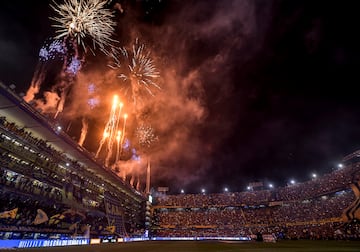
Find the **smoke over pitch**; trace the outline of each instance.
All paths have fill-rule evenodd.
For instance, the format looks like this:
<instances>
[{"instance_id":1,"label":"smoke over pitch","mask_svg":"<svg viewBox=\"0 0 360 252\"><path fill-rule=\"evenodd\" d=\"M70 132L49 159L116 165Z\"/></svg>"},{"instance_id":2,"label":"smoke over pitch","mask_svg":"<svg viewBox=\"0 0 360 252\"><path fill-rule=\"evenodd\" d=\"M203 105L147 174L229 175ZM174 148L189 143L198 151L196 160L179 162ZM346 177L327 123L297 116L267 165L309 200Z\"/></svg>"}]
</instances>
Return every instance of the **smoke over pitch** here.
<instances>
[{"instance_id":1,"label":"smoke over pitch","mask_svg":"<svg viewBox=\"0 0 360 252\"><path fill-rule=\"evenodd\" d=\"M128 8L122 6L121 19L117 25L123 29L118 36L127 38L119 44L129 47L139 37L150 52L160 76L159 81L159 89L154 91L154 98L150 95L141 97L141 107L124 103L124 112L129 114L127 139L128 137L136 147L134 136L138 124L151 125L158 139L150 148L144 149L139 148L137 155L144 159L150 157L152 165L152 186L163 186L162 181L171 181L171 186L175 188L201 182L203 178L216 162L213 157L222 141L234 127L233 116L223 107L219 108L231 95L235 85L242 85L234 80L232 74L234 61L239 69L261 46L262 37L258 36L263 17L259 19L259 11L253 0L219 2L194 1L193 5L182 5L181 1L170 3L169 11L162 13L163 17L161 22L154 25L150 22L139 20L134 13L140 11L136 8ZM61 116L64 119L82 121L83 130L78 130L76 137L78 142L86 148L95 153L102 135L110 109L112 96L117 94L121 100L126 100L126 94L122 93L123 80L117 78L116 72L105 64L111 61L110 57L103 56L100 64L94 59L89 59L77 76ZM137 162L144 167L133 168L136 164L132 158L127 162L119 161L122 171L136 171L137 176L146 172L146 162Z\"/></svg>"},{"instance_id":2,"label":"smoke over pitch","mask_svg":"<svg viewBox=\"0 0 360 252\"><path fill-rule=\"evenodd\" d=\"M329 3L326 9L321 2L258 0L228 0L224 1L192 0L185 1L177 0L107 0L105 8L114 11L115 31L111 38L117 40L119 47L130 46L136 38L146 45L160 74L159 81L160 90L155 90L155 97L147 96L145 100L149 109L140 115L145 127L151 126L159 139L147 151L152 159L152 186L168 186L176 193L181 186L187 192L199 192L199 187L204 186L208 192L219 191L221 186L228 186L229 190L243 190L249 181L268 179L276 185L281 185L291 176L299 181L308 179L308 174L314 171L325 172L333 166L328 162L338 162L342 156L358 149L358 99L356 92L352 92L357 75L358 44L353 35L357 22L356 5ZM22 1L20 9L18 1L1 0L0 59L1 64L0 73L2 83L16 84L17 92L29 94L24 99L34 104L36 99L38 108L53 115L57 110L61 94L51 88L58 80L65 54L61 43L54 42L55 30L49 17L55 14L49 6L50 1ZM76 142L80 142L81 128L85 137L83 147L96 153L109 114L113 92L117 91L120 98L119 79L113 76L103 53L96 50L95 54L84 52L86 57L66 99L63 110L56 119ZM139 124L132 125L135 117L128 111L129 117L129 138ZM83 117L88 123L87 133L82 122ZM86 46L93 46L90 39L85 39ZM142 159L145 154L136 147ZM213 182L213 189L207 186Z\"/></svg>"},{"instance_id":3,"label":"smoke over pitch","mask_svg":"<svg viewBox=\"0 0 360 252\"><path fill-rule=\"evenodd\" d=\"M150 119L159 137L159 144L151 152L153 180L162 181L172 181L171 187L184 187L189 184L195 183L199 184L214 164L213 156L218 150L218 145L225 138L234 127L233 116L217 106L228 99L235 85L242 85L232 79L231 73L234 69L229 66L236 62L239 68L260 48L263 38L258 34L266 27L260 27L267 17L267 13L261 12L253 1L228 1L222 2L194 1L192 5L184 5L179 1L170 6L171 12L165 13L161 23L157 25L152 25L141 23L137 24L138 32L132 30L132 34L144 34L144 41L151 41L152 54L156 56L156 63L160 71L162 82L162 91L157 93L155 98L149 98ZM127 23L136 23L130 19ZM265 10L268 4L264 4ZM221 113L225 113L225 119Z\"/></svg>"}]
</instances>

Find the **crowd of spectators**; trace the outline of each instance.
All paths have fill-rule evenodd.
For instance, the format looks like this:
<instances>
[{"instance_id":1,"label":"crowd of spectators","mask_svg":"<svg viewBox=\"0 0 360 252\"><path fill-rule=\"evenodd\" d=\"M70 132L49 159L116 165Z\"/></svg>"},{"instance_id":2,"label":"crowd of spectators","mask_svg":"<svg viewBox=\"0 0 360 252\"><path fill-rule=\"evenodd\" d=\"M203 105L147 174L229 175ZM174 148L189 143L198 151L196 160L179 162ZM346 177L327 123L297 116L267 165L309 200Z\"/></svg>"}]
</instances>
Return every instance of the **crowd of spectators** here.
<instances>
[{"instance_id":1,"label":"crowd of spectators","mask_svg":"<svg viewBox=\"0 0 360 252\"><path fill-rule=\"evenodd\" d=\"M260 191L255 191L237 192L221 194L207 194L209 195L201 194L189 194L171 195L161 196L156 198L156 204L162 206L170 206L174 207L178 206L185 207L195 207L212 205L221 206L225 206L232 205L230 206L251 205L258 205L262 203L268 202L271 197L272 192L269 190L264 190Z\"/></svg>"},{"instance_id":2,"label":"crowd of spectators","mask_svg":"<svg viewBox=\"0 0 360 252\"><path fill-rule=\"evenodd\" d=\"M275 200L283 200L285 201L306 199L319 196L333 192L339 191L349 187L349 184L353 182L355 173L360 171L360 165L357 163L353 164L349 164L344 168L338 169L332 172L315 179L301 183L285 187L282 187L275 191L274 196Z\"/></svg>"},{"instance_id":3,"label":"crowd of spectators","mask_svg":"<svg viewBox=\"0 0 360 252\"><path fill-rule=\"evenodd\" d=\"M231 193L231 192L215 194L194 194L162 195L157 198L153 217L154 235L161 236L242 236L254 234L258 232L273 234L280 238L297 239L338 239L346 237L360 238L359 225L352 225L352 229L342 218L343 211L356 199L354 193L350 188L350 184L354 182L355 174L359 174L360 170L359 164L350 164L344 168L334 171L319 178L302 183L285 187L258 191L251 191Z\"/></svg>"},{"instance_id":4,"label":"crowd of spectators","mask_svg":"<svg viewBox=\"0 0 360 252\"><path fill-rule=\"evenodd\" d=\"M198 207L210 205L221 206L245 206L268 204L269 202L286 201L297 201L314 198L334 192L340 191L349 188L349 184L353 182L354 173L359 172L360 174L360 164L350 164L344 168L336 170L321 177L304 182L288 186L265 190L210 194L190 194L166 195L160 196L156 198L156 204L160 206L175 207Z\"/></svg>"},{"instance_id":5,"label":"crowd of spectators","mask_svg":"<svg viewBox=\"0 0 360 252\"><path fill-rule=\"evenodd\" d=\"M84 226L89 226L92 234L97 235L104 233L108 233L105 228L108 224L105 215L100 213L96 215L92 212L78 212L68 208L65 204L58 203L45 200L41 197L34 196L30 198L27 194L15 193L11 191L0 190L0 213L15 211L13 216L4 217L0 218L0 232L21 232L23 235L27 233L54 233L66 234L70 236L75 234L80 235L84 232ZM47 221L40 223L36 223L35 220L38 214L38 209L42 210L46 215Z\"/></svg>"},{"instance_id":6,"label":"crowd of spectators","mask_svg":"<svg viewBox=\"0 0 360 252\"><path fill-rule=\"evenodd\" d=\"M342 226L341 214L354 200L354 195L348 184L354 182L354 175L360 171L360 165L355 163L318 178L302 183L266 190L212 194L192 194L166 195L155 199L156 204L152 215L153 235L162 236L246 236L261 232L273 234L279 238L298 239L340 239L351 236L359 238L358 224L346 225L347 229ZM75 161L70 159L63 153L55 149L47 142L34 136L29 132L7 121L4 117L0 117L0 212L8 211L14 208L19 208L15 218L0 218L0 231L45 232L49 233L53 232L69 234L74 232L72 228L73 220L35 225L33 221L39 208L45 211L49 217L66 211L70 206L82 212L85 217L76 222L80 225L90 225L92 234L106 233L105 227L109 224L105 215L104 196L105 188L102 181L90 171ZM125 226L134 233L143 233L137 214L142 211L141 206L133 205L124 193L119 192L111 195L122 200L127 222ZM109 183L109 191L117 192Z\"/></svg>"},{"instance_id":7,"label":"crowd of spectators","mask_svg":"<svg viewBox=\"0 0 360 252\"><path fill-rule=\"evenodd\" d=\"M0 124L0 146L2 150L0 161L1 167L0 175L2 184L8 186L30 193L40 194L49 198L54 198L58 201L62 201L69 197L81 204L87 207L99 207L100 203L98 202L97 197L101 192L101 187L96 184L91 182L87 183L89 176L85 178L86 173L82 173L85 169L75 162L71 160L66 159L63 154L57 151L45 142L36 138L31 136L31 134L19 129L14 123L8 123L2 119L2 124ZM94 205L87 204L82 198L89 198L93 199ZM96 177L92 175L92 177L96 182ZM84 186L86 184L86 191Z\"/></svg>"},{"instance_id":8,"label":"crowd of spectators","mask_svg":"<svg viewBox=\"0 0 360 252\"><path fill-rule=\"evenodd\" d=\"M71 159L63 152L56 149L49 143L35 136L29 131L16 125L15 123L7 121L5 117L0 117L0 189L2 194L5 191L13 193L10 199L16 198L16 195L25 195L29 199L40 198L48 204L59 206L63 212L70 207L86 213L86 222L91 225L92 229L99 230L109 225L109 221L104 222L106 213L104 198L104 194L105 190L113 192L113 197L117 198L123 205L126 225L134 229L138 224L132 222L139 222L139 219L135 214L140 212L139 206L130 198L129 194L114 187L114 185L107 183L94 173L94 171ZM11 219L2 219L0 223L0 228L10 230L13 228L18 229L38 229L39 226L29 226L28 222L19 220L30 220L33 216L28 211L24 210L30 208L36 213L36 208L38 204L34 201L28 202L25 209L20 201L16 201L19 203L19 214L16 222ZM6 199L10 194L2 195L3 211L8 211L12 206ZM52 229L57 227L53 226L48 228ZM119 183L123 183L119 177ZM100 221L97 216L101 216Z\"/></svg>"}]
</instances>

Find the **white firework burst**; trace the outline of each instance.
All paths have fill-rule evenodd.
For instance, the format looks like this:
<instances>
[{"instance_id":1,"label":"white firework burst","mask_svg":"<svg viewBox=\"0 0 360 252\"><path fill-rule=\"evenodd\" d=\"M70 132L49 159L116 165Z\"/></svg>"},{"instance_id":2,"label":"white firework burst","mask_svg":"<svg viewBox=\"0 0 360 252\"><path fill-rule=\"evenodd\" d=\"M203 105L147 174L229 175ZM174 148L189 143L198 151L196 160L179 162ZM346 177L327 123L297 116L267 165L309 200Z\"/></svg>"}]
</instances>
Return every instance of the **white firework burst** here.
<instances>
[{"instance_id":1,"label":"white firework burst","mask_svg":"<svg viewBox=\"0 0 360 252\"><path fill-rule=\"evenodd\" d=\"M107 47L111 47L114 41L111 37L113 33L116 22L112 21L114 16L112 11L105 8L107 1L103 0L66 0L61 4L54 3L51 7L56 13L58 16L49 18L56 22L52 26L56 28L57 39L69 37L74 38L78 44L83 46L85 49L85 44L84 40L88 37L93 41L93 48L98 47L108 55Z\"/></svg>"},{"instance_id":2,"label":"white firework burst","mask_svg":"<svg viewBox=\"0 0 360 252\"><path fill-rule=\"evenodd\" d=\"M137 38L130 51L125 48L119 48L124 61L124 65L121 64L121 60L115 55L114 55L115 66L109 66L112 68L119 71L121 73L117 76L125 82L130 81L130 85L131 93L134 103L136 103L136 99L143 87L149 95L155 96L151 88L161 89L161 87L156 83L156 79L160 77L160 73L156 68L153 60L150 56L150 52L145 50L145 45L139 43Z\"/></svg>"},{"instance_id":3,"label":"white firework burst","mask_svg":"<svg viewBox=\"0 0 360 252\"><path fill-rule=\"evenodd\" d=\"M152 144L158 141L158 137L155 134L154 130L151 126L141 125L136 129L136 136L138 139L139 144L143 147L145 147L150 148Z\"/></svg>"}]
</instances>

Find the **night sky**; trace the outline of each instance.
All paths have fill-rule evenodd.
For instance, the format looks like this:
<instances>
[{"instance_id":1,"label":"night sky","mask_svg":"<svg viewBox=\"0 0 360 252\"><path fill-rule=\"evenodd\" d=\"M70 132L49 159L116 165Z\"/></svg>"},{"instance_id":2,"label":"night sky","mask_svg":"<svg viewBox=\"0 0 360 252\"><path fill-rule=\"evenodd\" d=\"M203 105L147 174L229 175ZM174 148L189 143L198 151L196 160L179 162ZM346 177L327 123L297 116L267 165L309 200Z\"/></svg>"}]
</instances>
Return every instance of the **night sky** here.
<instances>
[{"instance_id":1,"label":"night sky","mask_svg":"<svg viewBox=\"0 0 360 252\"><path fill-rule=\"evenodd\" d=\"M231 191L244 191L249 182L262 181L283 187L291 178L301 182L310 179L310 173L324 174L334 169L344 156L360 148L360 101L356 86L360 83L358 64L360 42L357 35L359 24L356 1L236 0L217 1L213 0L131 0L110 2L109 8L113 8L116 2L120 3L124 13L114 8L117 25L114 37L122 45L128 45L137 37L146 43L161 74L160 82L162 89L154 98L149 97L150 120L159 137L159 143L148 152L152 162L152 187L169 186L172 193L178 193L181 188L188 192L198 193L202 187L209 192L221 192L226 185ZM17 85L17 91L25 93L31 82L38 60L38 54L46 39L55 35L49 16L54 15L48 1L26 1L2 0L0 6L0 82ZM78 79L95 78L101 83L110 73L106 66L107 58L100 53L95 56L89 55ZM76 110L72 103L65 114L78 119L80 114L68 112ZM87 144L90 151L96 151L95 143L88 138ZM74 131L69 133L77 139L79 135ZM69 98L77 99L76 95Z\"/></svg>"}]
</instances>

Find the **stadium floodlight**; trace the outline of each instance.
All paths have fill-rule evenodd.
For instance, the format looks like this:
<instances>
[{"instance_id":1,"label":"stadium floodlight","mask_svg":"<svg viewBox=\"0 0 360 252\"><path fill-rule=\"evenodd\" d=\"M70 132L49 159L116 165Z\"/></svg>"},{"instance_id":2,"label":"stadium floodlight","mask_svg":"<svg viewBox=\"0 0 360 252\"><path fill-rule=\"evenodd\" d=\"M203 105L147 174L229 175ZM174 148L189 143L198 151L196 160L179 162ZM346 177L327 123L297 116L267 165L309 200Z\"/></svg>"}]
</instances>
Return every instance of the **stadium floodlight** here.
<instances>
[{"instance_id":1,"label":"stadium floodlight","mask_svg":"<svg viewBox=\"0 0 360 252\"><path fill-rule=\"evenodd\" d=\"M270 183L269 186L269 188L273 188L273 184Z\"/></svg>"},{"instance_id":2,"label":"stadium floodlight","mask_svg":"<svg viewBox=\"0 0 360 252\"><path fill-rule=\"evenodd\" d=\"M339 163L338 166L338 168L341 168L339 169L343 168L343 164L341 163Z\"/></svg>"},{"instance_id":3,"label":"stadium floodlight","mask_svg":"<svg viewBox=\"0 0 360 252\"><path fill-rule=\"evenodd\" d=\"M315 173L313 173L312 176L313 178L317 178L317 174Z\"/></svg>"},{"instance_id":4,"label":"stadium floodlight","mask_svg":"<svg viewBox=\"0 0 360 252\"><path fill-rule=\"evenodd\" d=\"M291 181L290 179L290 183L293 185L296 183L295 180L292 179Z\"/></svg>"},{"instance_id":5,"label":"stadium floodlight","mask_svg":"<svg viewBox=\"0 0 360 252\"><path fill-rule=\"evenodd\" d=\"M247 186L247 190L251 190L251 187L249 186Z\"/></svg>"},{"instance_id":6,"label":"stadium floodlight","mask_svg":"<svg viewBox=\"0 0 360 252\"><path fill-rule=\"evenodd\" d=\"M181 191L181 194L184 194L184 189L181 189L180 193Z\"/></svg>"},{"instance_id":7,"label":"stadium floodlight","mask_svg":"<svg viewBox=\"0 0 360 252\"><path fill-rule=\"evenodd\" d=\"M201 192L204 193L207 191L203 188L202 190L201 188Z\"/></svg>"},{"instance_id":8,"label":"stadium floodlight","mask_svg":"<svg viewBox=\"0 0 360 252\"><path fill-rule=\"evenodd\" d=\"M227 187L225 187L224 190L226 192L228 192L229 191Z\"/></svg>"}]
</instances>

